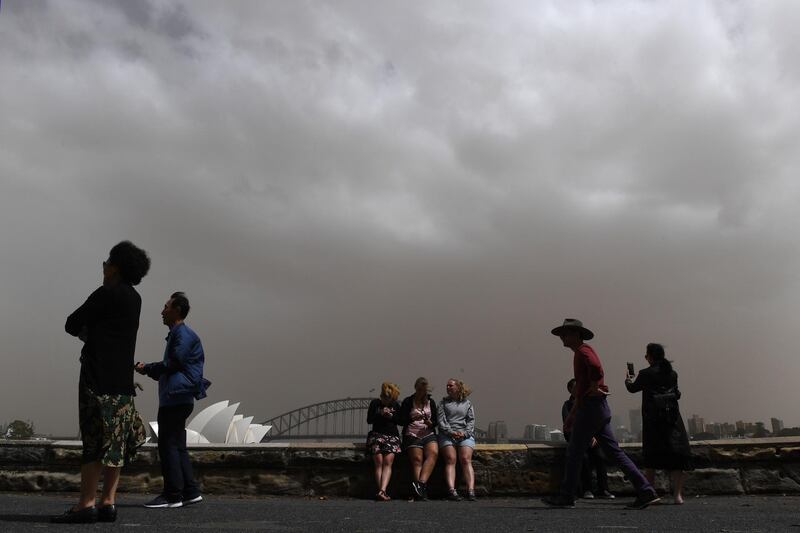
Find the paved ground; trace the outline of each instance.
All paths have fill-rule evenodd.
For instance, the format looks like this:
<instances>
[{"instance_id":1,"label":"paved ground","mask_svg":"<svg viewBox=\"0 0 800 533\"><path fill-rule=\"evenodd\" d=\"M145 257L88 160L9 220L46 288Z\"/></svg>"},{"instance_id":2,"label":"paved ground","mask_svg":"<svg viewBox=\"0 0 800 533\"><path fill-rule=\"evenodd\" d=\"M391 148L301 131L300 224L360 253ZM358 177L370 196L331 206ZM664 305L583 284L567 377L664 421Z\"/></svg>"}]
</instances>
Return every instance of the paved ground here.
<instances>
[{"instance_id":1,"label":"paved ground","mask_svg":"<svg viewBox=\"0 0 800 533\"><path fill-rule=\"evenodd\" d=\"M664 531L733 533L738 532L800 532L800 497L708 497L690 499L684 506L660 505L641 511L624 510L625 498L613 501L580 502L575 509L555 510L545 508L538 500L520 499L484 499L476 503L435 501L414 503L403 501L380 503L362 500L332 499L327 500L283 497L251 498L243 499L209 496L203 504L181 509L144 509L140 505L147 497L139 495L121 495L118 523L75 526L59 526L49 523L49 515L60 513L75 498L75 494L59 495L0 493L0 531L110 530L133 531L306 531L387 532L391 531L450 532L509 531L575 532L588 531L659 532Z\"/></svg>"}]
</instances>

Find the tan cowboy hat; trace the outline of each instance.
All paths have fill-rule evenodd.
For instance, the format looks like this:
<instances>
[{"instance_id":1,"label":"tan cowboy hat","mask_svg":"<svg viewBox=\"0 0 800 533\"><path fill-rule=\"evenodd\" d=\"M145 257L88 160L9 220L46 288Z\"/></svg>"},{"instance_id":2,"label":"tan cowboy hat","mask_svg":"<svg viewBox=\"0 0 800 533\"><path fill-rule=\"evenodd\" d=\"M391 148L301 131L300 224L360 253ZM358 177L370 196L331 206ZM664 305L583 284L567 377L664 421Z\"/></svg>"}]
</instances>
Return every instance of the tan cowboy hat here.
<instances>
[{"instance_id":1,"label":"tan cowboy hat","mask_svg":"<svg viewBox=\"0 0 800 533\"><path fill-rule=\"evenodd\" d=\"M584 327L581 321L573 318L566 318L561 326L555 328L550 332L554 335L559 336L566 331L577 331L580 333L583 340L589 340L594 337L594 333L589 329Z\"/></svg>"}]
</instances>

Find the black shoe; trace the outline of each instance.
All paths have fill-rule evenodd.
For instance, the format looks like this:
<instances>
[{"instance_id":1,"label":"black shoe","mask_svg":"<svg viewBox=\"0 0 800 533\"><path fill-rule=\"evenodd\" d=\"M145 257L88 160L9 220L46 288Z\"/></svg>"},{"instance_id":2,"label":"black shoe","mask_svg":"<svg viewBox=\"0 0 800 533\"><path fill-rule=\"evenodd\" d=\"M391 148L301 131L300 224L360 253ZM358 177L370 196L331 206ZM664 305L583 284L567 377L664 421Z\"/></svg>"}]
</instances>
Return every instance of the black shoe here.
<instances>
[{"instance_id":1,"label":"black shoe","mask_svg":"<svg viewBox=\"0 0 800 533\"><path fill-rule=\"evenodd\" d=\"M98 512L95 506L77 510L71 507L61 515L55 516L50 519L52 523L66 524L85 523L96 523L98 520Z\"/></svg>"},{"instance_id":2,"label":"black shoe","mask_svg":"<svg viewBox=\"0 0 800 533\"><path fill-rule=\"evenodd\" d=\"M615 495L613 494L607 490L599 491L596 495L597 498L602 499L615 499Z\"/></svg>"},{"instance_id":3,"label":"black shoe","mask_svg":"<svg viewBox=\"0 0 800 533\"><path fill-rule=\"evenodd\" d=\"M164 495L159 495L152 500L144 504L144 507L149 508L178 508L183 506L183 502L179 500L177 501L171 501L167 499Z\"/></svg>"},{"instance_id":4,"label":"black shoe","mask_svg":"<svg viewBox=\"0 0 800 533\"><path fill-rule=\"evenodd\" d=\"M462 497L459 495L455 489L449 491L447 496L445 498L449 501L462 501Z\"/></svg>"},{"instance_id":5,"label":"black shoe","mask_svg":"<svg viewBox=\"0 0 800 533\"><path fill-rule=\"evenodd\" d=\"M474 490L472 490L467 492L467 496L466 497L467 501L469 501L473 502L477 500L476 495Z\"/></svg>"},{"instance_id":6,"label":"black shoe","mask_svg":"<svg viewBox=\"0 0 800 533\"><path fill-rule=\"evenodd\" d=\"M101 506L97 508L97 514L98 522L115 522L117 518L117 510L114 504L109 505Z\"/></svg>"},{"instance_id":7,"label":"black shoe","mask_svg":"<svg viewBox=\"0 0 800 533\"><path fill-rule=\"evenodd\" d=\"M554 496L544 497L541 501L550 507L559 508L575 508L575 503L573 499L567 498L561 495Z\"/></svg>"},{"instance_id":8,"label":"black shoe","mask_svg":"<svg viewBox=\"0 0 800 533\"><path fill-rule=\"evenodd\" d=\"M182 501L183 506L194 505L192 504L197 504L203 501L203 497L199 494L191 498L184 498Z\"/></svg>"},{"instance_id":9,"label":"black shoe","mask_svg":"<svg viewBox=\"0 0 800 533\"><path fill-rule=\"evenodd\" d=\"M420 482L412 482L412 487L414 491L415 495L415 499L419 501L428 501L427 487L426 483Z\"/></svg>"},{"instance_id":10,"label":"black shoe","mask_svg":"<svg viewBox=\"0 0 800 533\"><path fill-rule=\"evenodd\" d=\"M626 506L626 508L640 510L645 508L651 504L659 501L660 499L655 492L646 492L638 495L636 499L630 504Z\"/></svg>"}]
</instances>

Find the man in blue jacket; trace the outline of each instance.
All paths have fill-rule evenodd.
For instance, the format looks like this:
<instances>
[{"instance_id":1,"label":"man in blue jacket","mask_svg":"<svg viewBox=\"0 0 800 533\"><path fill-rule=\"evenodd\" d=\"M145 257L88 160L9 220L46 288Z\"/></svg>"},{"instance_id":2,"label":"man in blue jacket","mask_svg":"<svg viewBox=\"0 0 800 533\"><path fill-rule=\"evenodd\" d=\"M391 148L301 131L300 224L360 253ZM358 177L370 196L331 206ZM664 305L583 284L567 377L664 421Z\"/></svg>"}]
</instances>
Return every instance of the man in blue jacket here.
<instances>
[{"instance_id":1,"label":"man in blue jacket","mask_svg":"<svg viewBox=\"0 0 800 533\"><path fill-rule=\"evenodd\" d=\"M169 327L163 361L147 364L137 363L135 368L138 372L159 381L158 449L164 483L163 493L144 505L149 508L174 508L201 502L202 498L199 488L193 477L192 469L186 446L186 421L193 409L195 398L200 399L205 396L205 387L208 382L203 379L204 352L199 336L183 322L190 310L188 298L181 291L172 294L161 313L164 324Z\"/></svg>"}]
</instances>

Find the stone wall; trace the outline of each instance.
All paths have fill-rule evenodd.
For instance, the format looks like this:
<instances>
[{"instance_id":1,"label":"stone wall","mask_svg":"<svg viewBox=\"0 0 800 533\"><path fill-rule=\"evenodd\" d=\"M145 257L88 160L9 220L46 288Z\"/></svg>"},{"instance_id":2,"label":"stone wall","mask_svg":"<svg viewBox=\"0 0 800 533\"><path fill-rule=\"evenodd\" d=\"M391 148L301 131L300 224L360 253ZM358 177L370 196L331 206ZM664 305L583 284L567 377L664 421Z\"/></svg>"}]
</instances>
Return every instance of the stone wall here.
<instances>
[{"instance_id":1,"label":"stone wall","mask_svg":"<svg viewBox=\"0 0 800 533\"><path fill-rule=\"evenodd\" d=\"M220 494L370 497L375 491L369 460L365 455L363 444L289 444L272 443L255 445L201 445L190 448L196 474L207 494ZM686 494L758 494L765 493L800 494L800 439L793 437L783 438L693 442L695 469L687 474ZM473 461L479 494L495 496L530 496L546 494L557 490L563 468L564 444L549 445L478 445ZM69 441L0 441L0 491L75 491L79 490L80 443ZM162 484L155 445L148 444L143 447L134 463L124 469L119 490L126 492L159 493ZM390 494L399 497L407 496L410 482L407 459L402 455L396 460ZM615 468L609 467L609 479L612 491L621 494L632 494L631 488ZM430 494L435 497L443 493L441 465L437 465L430 484ZM639 464L641 451L639 445L622 445L626 452ZM668 478L661 472L656 483L661 490L668 489Z\"/></svg>"}]
</instances>

